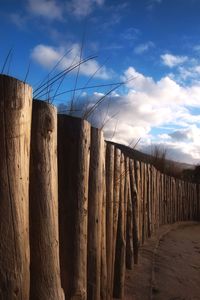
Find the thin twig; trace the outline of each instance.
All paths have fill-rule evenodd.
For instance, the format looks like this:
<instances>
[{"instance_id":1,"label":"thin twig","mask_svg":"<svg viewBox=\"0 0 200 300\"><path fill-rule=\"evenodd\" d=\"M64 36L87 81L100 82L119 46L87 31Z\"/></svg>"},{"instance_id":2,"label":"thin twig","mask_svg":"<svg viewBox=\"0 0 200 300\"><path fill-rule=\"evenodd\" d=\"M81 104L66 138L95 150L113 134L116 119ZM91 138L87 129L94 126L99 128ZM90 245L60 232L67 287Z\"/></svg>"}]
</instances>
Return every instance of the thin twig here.
<instances>
[{"instance_id":1,"label":"thin twig","mask_svg":"<svg viewBox=\"0 0 200 300\"><path fill-rule=\"evenodd\" d=\"M64 54L56 63L52 68L50 71L39 84L39 86L34 90L35 92L40 89L43 85L44 82L44 85L46 81L49 77L59 65L66 56L67 55L73 50L71 49L67 51L64 53Z\"/></svg>"},{"instance_id":2,"label":"thin twig","mask_svg":"<svg viewBox=\"0 0 200 300\"><path fill-rule=\"evenodd\" d=\"M29 73L30 69L30 62L29 62L27 70L24 81L26 83Z\"/></svg>"},{"instance_id":3,"label":"thin twig","mask_svg":"<svg viewBox=\"0 0 200 300\"><path fill-rule=\"evenodd\" d=\"M2 75L3 73L5 68L8 60L10 56L13 49L13 47L11 47L5 59L1 72Z\"/></svg>"},{"instance_id":4,"label":"thin twig","mask_svg":"<svg viewBox=\"0 0 200 300\"><path fill-rule=\"evenodd\" d=\"M125 82L120 83L115 87L110 90L95 103L84 115L83 118L88 119L88 118L97 108L104 100L106 97L118 88L123 85L126 84L136 78L137 77L133 77L129 79Z\"/></svg>"},{"instance_id":5,"label":"thin twig","mask_svg":"<svg viewBox=\"0 0 200 300\"><path fill-rule=\"evenodd\" d=\"M61 78L72 71L76 68L78 67L79 63L74 64L71 68L67 68L60 72L54 76L48 81L49 85L51 85L58 81ZM38 88L35 92L34 90L34 98L38 97L46 88L46 82L39 88L42 90L38 91ZM96 58L96 56L92 57L90 57L85 59L81 61L81 65L82 64L92 59ZM39 92L35 94L36 91L37 91Z\"/></svg>"},{"instance_id":6,"label":"thin twig","mask_svg":"<svg viewBox=\"0 0 200 300\"><path fill-rule=\"evenodd\" d=\"M91 87L88 87L89 82L93 79L96 74L102 69L108 59L108 57L103 64L96 69L96 70L90 77L85 84L83 88L84 89L89 88ZM78 102L79 99L82 93L80 93L79 96L78 96L76 101Z\"/></svg>"},{"instance_id":7,"label":"thin twig","mask_svg":"<svg viewBox=\"0 0 200 300\"><path fill-rule=\"evenodd\" d=\"M82 59L83 50L84 46L86 33L86 28L87 20L86 18L86 23L85 23L83 35L81 45L80 54L79 61L79 65L77 69L77 72L75 80L75 84L73 93L71 101L71 110L73 110L74 101L76 88L77 86L79 76L80 70L80 63Z\"/></svg>"},{"instance_id":8,"label":"thin twig","mask_svg":"<svg viewBox=\"0 0 200 300\"><path fill-rule=\"evenodd\" d=\"M116 85L122 84L125 82L118 82L114 83L104 84L97 85L87 86L81 87L74 89L67 90L57 94L56 95L54 98L56 98L61 95L76 91L79 91L87 89L91 89L105 87Z\"/></svg>"}]
</instances>

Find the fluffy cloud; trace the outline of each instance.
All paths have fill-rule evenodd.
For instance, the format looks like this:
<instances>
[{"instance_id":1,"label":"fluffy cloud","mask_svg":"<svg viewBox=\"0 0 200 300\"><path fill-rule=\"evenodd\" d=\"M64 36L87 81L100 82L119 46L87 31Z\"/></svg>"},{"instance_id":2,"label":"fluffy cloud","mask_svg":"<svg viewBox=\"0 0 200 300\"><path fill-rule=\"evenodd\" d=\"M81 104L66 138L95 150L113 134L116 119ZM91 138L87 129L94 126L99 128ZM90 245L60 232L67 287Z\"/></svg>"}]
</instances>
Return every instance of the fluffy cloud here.
<instances>
[{"instance_id":1,"label":"fluffy cloud","mask_svg":"<svg viewBox=\"0 0 200 300\"><path fill-rule=\"evenodd\" d=\"M60 5L57 1L53 0L28 0L28 9L31 14L32 14L46 18L50 20L61 20L62 18L62 9Z\"/></svg>"},{"instance_id":2,"label":"fluffy cloud","mask_svg":"<svg viewBox=\"0 0 200 300\"><path fill-rule=\"evenodd\" d=\"M162 63L167 66L171 68L175 67L182 64L188 60L188 57L186 56L177 56L167 53L162 55L161 54Z\"/></svg>"},{"instance_id":3,"label":"fluffy cloud","mask_svg":"<svg viewBox=\"0 0 200 300\"><path fill-rule=\"evenodd\" d=\"M200 146L200 127L199 129L196 125L192 125L185 129L184 129L177 130L168 135L174 140L179 141L186 141L195 143L195 144Z\"/></svg>"},{"instance_id":4,"label":"fluffy cloud","mask_svg":"<svg viewBox=\"0 0 200 300\"><path fill-rule=\"evenodd\" d=\"M67 9L75 16L79 18L85 17L86 16L90 14L93 10L95 6L101 6L104 4L104 0L72 0L67 2Z\"/></svg>"},{"instance_id":5,"label":"fluffy cloud","mask_svg":"<svg viewBox=\"0 0 200 300\"><path fill-rule=\"evenodd\" d=\"M62 47L57 47L59 48L49 46L47 45L40 44L35 47L32 51L31 56L35 61L44 67L48 69L52 68L60 59L64 54L67 50ZM90 60L80 66L80 74L87 76L91 76L92 75L99 69L99 71L94 75L98 78L105 79L109 79L111 75L111 71L109 71L104 67L100 68L100 66L98 62L94 59ZM63 58L61 63L59 65L59 70L63 70L72 65L79 63L80 55L80 45L78 44L73 44L68 48L72 50Z\"/></svg>"},{"instance_id":6,"label":"fluffy cloud","mask_svg":"<svg viewBox=\"0 0 200 300\"><path fill-rule=\"evenodd\" d=\"M149 42L142 44L140 44L134 48L134 52L137 54L142 54L146 52L150 49L154 47L155 46L153 42L149 41Z\"/></svg>"},{"instance_id":7,"label":"fluffy cloud","mask_svg":"<svg viewBox=\"0 0 200 300\"><path fill-rule=\"evenodd\" d=\"M26 22L33 17L41 17L48 21L63 21L67 14L73 15L78 18L82 18L87 16L92 13L95 8L103 6L105 0L64 0L66 1L58 0L27 0L27 5L25 5L26 13L11 13L9 16L11 21L15 24L20 28L23 28Z\"/></svg>"},{"instance_id":8,"label":"fluffy cloud","mask_svg":"<svg viewBox=\"0 0 200 300\"><path fill-rule=\"evenodd\" d=\"M186 162L197 162L200 158L200 127L200 115L192 115L189 108L194 107L200 110L200 86L183 87L169 77L164 77L157 81L150 77L147 77L137 71L132 67L130 67L124 72L123 79L136 78L127 83L127 93L121 95L113 92L109 98L100 105L89 118L93 125L99 127L103 126L105 137L114 141L128 145L135 140L141 138L140 146L152 145L150 143L157 143L162 144L169 149L170 157L180 161L182 158ZM86 95L80 99L79 103L76 103L76 109L83 111L86 109L85 104L87 102L90 109L104 94L96 93L92 95ZM159 129L159 127L162 127L157 136L150 133L155 128ZM171 134L169 127L176 128L178 127L183 129L171 129ZM167 133L163 133L166 127Z\"/></svg>"}]
</instances>

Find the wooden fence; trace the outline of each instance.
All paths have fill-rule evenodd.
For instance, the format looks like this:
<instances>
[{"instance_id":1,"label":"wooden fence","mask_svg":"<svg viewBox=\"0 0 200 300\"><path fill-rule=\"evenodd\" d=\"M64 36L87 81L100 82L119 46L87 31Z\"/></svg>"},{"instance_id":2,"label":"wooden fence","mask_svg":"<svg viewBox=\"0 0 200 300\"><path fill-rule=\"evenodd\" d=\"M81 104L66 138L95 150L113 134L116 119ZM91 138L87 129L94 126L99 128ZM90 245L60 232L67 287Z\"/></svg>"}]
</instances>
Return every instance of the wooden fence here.
<instances>
[{"instance_id":1,"label":"wooden fence","mask_svg":"<svg viewBox=\"0 0 200 300\"><path fill-rule=\"evenodd\" d=\"M1 147L0 162L0 299L10 300L14 299L49 300L71 299L76 300L94 300L118 298L123 300L125 274L126 268L131 269L139 262L139 248L162 224L169 224L179 221L200 220L200 208L199 185L173 178L161 173L151 165L130 158L114 144L104 141L103 134L99 129L93 128L84 120L65 115L57 115L56 108L45 102L32 100L32 90L30 86L16 79L1 74L0 79L0 143Z\"/></svg>"}]
</instances>

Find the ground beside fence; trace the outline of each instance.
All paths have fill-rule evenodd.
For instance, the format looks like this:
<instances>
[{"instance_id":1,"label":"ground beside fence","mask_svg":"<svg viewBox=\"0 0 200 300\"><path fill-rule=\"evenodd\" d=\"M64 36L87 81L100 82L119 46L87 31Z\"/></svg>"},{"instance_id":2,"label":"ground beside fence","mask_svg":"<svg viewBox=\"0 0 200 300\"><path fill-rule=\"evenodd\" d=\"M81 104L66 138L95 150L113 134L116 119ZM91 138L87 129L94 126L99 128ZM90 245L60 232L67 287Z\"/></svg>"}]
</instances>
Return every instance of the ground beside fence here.
<instances>
[{"instance_id":1,"label":"ground beside fence","mask_svg":"<svg viewBox=\"0 0 200 300\"><path fill-rule=\"evenodd\" d=\"M170 225L162 226L153 237L146 242L140 249L140 261L139 265L135 266L133 270L127 270L126 274L125 289L125 300L147 300L151 299L156 300L200 300L200 224L195 222L183 222Z\"/></svg>"}]
</instances>

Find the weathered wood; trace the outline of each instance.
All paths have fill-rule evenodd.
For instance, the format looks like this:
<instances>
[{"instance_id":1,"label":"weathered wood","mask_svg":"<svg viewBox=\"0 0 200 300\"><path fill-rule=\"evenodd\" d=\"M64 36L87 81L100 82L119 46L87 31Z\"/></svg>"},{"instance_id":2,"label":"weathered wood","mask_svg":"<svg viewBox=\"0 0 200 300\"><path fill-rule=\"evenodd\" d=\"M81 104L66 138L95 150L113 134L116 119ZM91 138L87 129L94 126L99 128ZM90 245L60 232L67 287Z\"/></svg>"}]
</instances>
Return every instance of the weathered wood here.
<instances>
[{"instance_id":1,"label":"weathered wood","mask_svg":"<svg viewBox=\"0 0 200 300\"><path fill-rule=\"evenodd\" d=\"M137 192L137 197L138 213L137 217L138 223L137 222L138 230L138 239L139 243L141 243L142 235L142 210L141 193L141 178L140 169L140 165L138 161L134 161L135 180L136 184Z\"/></svg>"},{"instance_id":2,"label":"weathered wood","mask_svg":"<svg viewBox=\"0 0 200 300\"><path fill-rule=\"evenodd\" d=\"M57 116L55 107L41 101L33 101L33 108L31 142L30 184L30 238L31 260L30 268L31 274L30 299L35 300L47 300L64 299L64 294L61 288L60 274L59 257L58 217L58 201L57 170Z\"/></svg>"},{"instance_id":3,"label":"weathered wood","mask_svg":"<svg viewBox=\"0 0 200 300\"><path fill-rule=\"evenodd\" d=\"M127 210L126 235L126 268L130 270L133 268L133 262L134 264L133 255L133 216L132 205L130 188L129 186L128 193L128 197ZM129 184L130 186L130 183Z\"/></svg>"},{"instance_id":4,"label":"weathered wood","mask_svg":"<svg viewBox=\"0 0 200 300\"><path fill-rule=\"evenodd\" d=\"M88 220L88 192L89 170L90 146L90 126L88 122L80 119L64 115L58 115L58 147L59 199L59 223L60 245L61 277L62 285L65 292L65 299L87 299L87 250Z\"/></svg>"},{"instance_id":5,"label":"weathered wood","mask_svg":"<svg viewBox=\"0 0 200 300\"><path fill-rule=\"evenodd\" d=\"M102 132L98 129L92 127L91 134L91 146L89 182L88 215L88 268L87 272L88 280L87 287L88 285L88 299L95 300L100 300L100 296L101 262L101 235L102 231L101 227L102 221L103 186L103 169L104 147L104 141Z\"/></svg>"},{"instance_id":6,"label":"weathered wood","mask_svg":"<svg viewBox=\"0 0 200 300\"><path fill-rule=\"evenodd\" d=\"M108 300L108 288L107 269L107 260L106 241L106 179L105 160L106 144L104 144L103 155L103 168L102 172L103 180L103 186L102 184L103 194L102 212L101 223L101 282L100 299L103 300Z\"/></svg>"},{"instance_id":7,"label":"weathered wood","mask_svg":"<svg viewBox=\"0 0 200 300\"><path fill-rule=\"evenodd\" d=\"M0 141L1 145L0 164L0 257L0 299L9 299L7 300L17 299L26 300L29 296L29 255L29 224L28 220L29 216L28 194L29 188L29 166L30 144L31 111L32 107L32 90L30 86L16 79L4 75L0 75Z\"/></svg>"},{"instance_id":8,"label":"weathered wood","mask_svg":"<svg viewBox=\"0 0 200 300\"><path fill-rule=\"evenodd\" d=\"M106 244L107 266L107 279L108 295L108 299L112 299L112 280L113 258L113 206L114 178L114 145L108 143L106 149Z\"/></svg>"},{"instance_id":9,"label":"weathered wood","mask_svg":"<svg viewBox=\"0 0 200 300\"><path fill-rule=\"evenodd\" d=\"M123 153L121 156L121 160L120 164L121 164L120 170L121 168L120 181L120 191L119 208L118 219L117 232L116 247L115 260L114 283L113 294L114 298L118 298L123 299L124 295L124 291L125 269L125 252L126 254L125 245L125 178L126 176L125 161Z\"/></svg>"},{"instance_id":10,"label":"weathered wood","mask_svg":"<svg viewBox=\"0 0 200 300\"><path fill-rule=\"evenodd\" d=\"M120 189L121 167L120 161L121 159L121 152L119 149L115 148L114 161L114 177L113 196L113 243L112 248L113 246L112 255L112 291L113 293L114 282L115 262L116 245L117 235L118 216L119 212L119 205L120 193Z\"/></svg>"},{"instance_id":11,"label":"weathered wood","mask_svg":"<svg viewBox=\"0 0 200 300\"><path fill-rule=\"evenodd\" d=\"M130 166L129 164L130 170L130 188L132 205L132 209L133 231L133 240L134 258L134 264L138 264L139 248L138 231L137 212L138 208L137 201L138 203L137 194L137 189L135 179L134 168L134 164L133 160L130 160Z\"/></svg>"},{"instance_id":12,"label":"weathered wood","mask_svg":"<svg viewBox=\"0 0 200 300\"><path fill-rule=\"evenodd\" d=\"M153 202L152 191L153 193L152 178L150 171L150 166L151 165L147 164L147 183L147 193L146 197L147 197L146 201L147 219L147 237L149 238L151 236L152 228L152 204L154 204Z\"/></svg>"}]
</instances>

